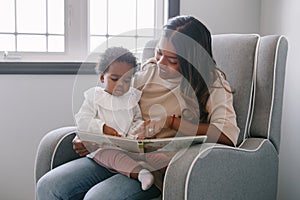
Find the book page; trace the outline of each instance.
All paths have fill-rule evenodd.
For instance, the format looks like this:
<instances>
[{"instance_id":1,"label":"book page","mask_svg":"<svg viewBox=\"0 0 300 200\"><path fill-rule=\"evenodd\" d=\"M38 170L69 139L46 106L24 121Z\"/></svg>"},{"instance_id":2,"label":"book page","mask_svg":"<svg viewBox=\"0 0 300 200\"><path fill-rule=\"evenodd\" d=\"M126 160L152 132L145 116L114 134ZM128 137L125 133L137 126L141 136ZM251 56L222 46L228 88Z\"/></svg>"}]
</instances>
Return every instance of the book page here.
<instances>
[{"instance_id":1,"label":"book page","mask_svg":"<svg viewBox=\"0 0 300 200\"><path fill-rule=\"evenodd\" d=\"M111 136L107 135L97 134L92 133L84 132L79 131L77 134L81 140L85 141L94 142L100 145L99 146L99 147L112 146L118 147L125 150L132 152L138 152L136 153L143 152L142 146L141 148L137 140L135 140L122 137Z\"/></svg>"},{"instance_id":2,"label":"book page","mask_svg":"<svg viewBox=\"0 0 300 200\"><path fill-rule=\"evenodd\" d=\"M200 144L205 142L207 138L207 136L187 136L185 137L179 137L167 138L155 139L143 140L145 152L149 152L161 149L168 151L179 151L180 149L187 148L194 144Z\"/></svg>"},{"instance_id":3,"label":"book page","mask_svg":"<svg viewBox=\"0 0 300 200\"><path fill-rule=\"evenodd\" d=\"M122 149L126 150L130 152L144 153L155 151L161 149L168 151L177 151L183 148L187 148L194 144L198 144L203 143L207 140L207 136L190 136L180 137L166 138L154 139L136 140L122 137L118 137L106 135L103 135L79 131L77 134L81 140L86 141L94 142L100 145L98 147L113 146L118 147Z\"/></svg>"}]
</instances>

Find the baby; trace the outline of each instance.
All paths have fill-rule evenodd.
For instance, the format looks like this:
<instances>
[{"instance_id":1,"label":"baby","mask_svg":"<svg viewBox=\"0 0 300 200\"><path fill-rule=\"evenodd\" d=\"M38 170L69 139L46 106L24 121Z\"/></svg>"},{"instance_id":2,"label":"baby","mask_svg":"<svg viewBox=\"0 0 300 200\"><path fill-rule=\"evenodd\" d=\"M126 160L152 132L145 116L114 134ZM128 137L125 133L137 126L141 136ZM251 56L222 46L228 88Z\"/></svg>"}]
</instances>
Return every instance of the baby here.
<instances>
[{"instance_id":1,"label":"baby","mask_svg":"<svg viewBox=\"0 0 300 200\"><path fill-rule=\"evenodd\" d=\"M128 50L122 47L112 47L107 49L101 57L96 69L100 74L100 81L103 87L95 87L91 88L84 93L85 99L79 111L75 116L78 130L98 134L103 134L121 137L128 137L134 139L137 137L131 134L135 130L144 122L141 116L141 112L138 103L141 96L141 92L131 86L132 78L136 70L137 62L133 54ZM131 154L119 148L106 146L108 147L102 147L88 156L92 158L99 164L107 168L118 172L132 178L139 180L143 190L149 189L152 185L154 181L154 176L149 170L142 166L137 161L140 156ZM152 160L156 162L159 155L149 155L147 160Z\"/></svg>"}]
</instances>

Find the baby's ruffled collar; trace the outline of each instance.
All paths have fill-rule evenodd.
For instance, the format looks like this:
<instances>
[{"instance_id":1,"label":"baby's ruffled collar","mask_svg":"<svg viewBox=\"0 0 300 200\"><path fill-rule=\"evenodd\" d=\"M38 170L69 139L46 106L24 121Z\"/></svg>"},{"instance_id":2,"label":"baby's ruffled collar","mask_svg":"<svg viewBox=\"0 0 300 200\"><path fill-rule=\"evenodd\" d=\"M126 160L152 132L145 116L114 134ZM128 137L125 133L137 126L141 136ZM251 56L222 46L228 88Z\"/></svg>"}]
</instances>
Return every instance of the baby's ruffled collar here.
<instances>
[{"instance_id":1,"label":"baby's ruffled collar","mask_svg":"<svg viewBox=\"0 0 300 200\"><path fill-rule=\"evenodd\" d=\"M99 87L95 87L95 95L94 97L95 103L102 107L106 109L115 111L120 110L125 110L134 108L138 103L141 97L141 91L131 87L128 92L121 96L114 96L106 92L103 88Z\"/></svg>"}]
</instances>

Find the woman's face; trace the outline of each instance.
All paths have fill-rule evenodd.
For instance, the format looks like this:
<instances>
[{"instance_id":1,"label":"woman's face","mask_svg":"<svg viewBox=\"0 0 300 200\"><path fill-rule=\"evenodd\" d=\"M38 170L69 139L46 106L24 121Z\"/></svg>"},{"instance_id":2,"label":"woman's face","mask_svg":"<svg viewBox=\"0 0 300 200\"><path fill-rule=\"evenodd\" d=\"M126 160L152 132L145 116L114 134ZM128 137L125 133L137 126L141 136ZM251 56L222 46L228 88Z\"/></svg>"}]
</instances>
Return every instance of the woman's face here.
<instances>
[{"instance_id":1,"label":"woman's face","mask_svg":"<svg viewBox=\"0 0 300 200\"><path fill-rule=\"evenodd\" d=\"M159 69L159 76L163 79L172 79L181 76L180 72L180 68L179 61L177 56L176 51L173 45L167 38L163 37L162 37L159 42L156 51L155 55Z\"/></svg>"}]
</instances>

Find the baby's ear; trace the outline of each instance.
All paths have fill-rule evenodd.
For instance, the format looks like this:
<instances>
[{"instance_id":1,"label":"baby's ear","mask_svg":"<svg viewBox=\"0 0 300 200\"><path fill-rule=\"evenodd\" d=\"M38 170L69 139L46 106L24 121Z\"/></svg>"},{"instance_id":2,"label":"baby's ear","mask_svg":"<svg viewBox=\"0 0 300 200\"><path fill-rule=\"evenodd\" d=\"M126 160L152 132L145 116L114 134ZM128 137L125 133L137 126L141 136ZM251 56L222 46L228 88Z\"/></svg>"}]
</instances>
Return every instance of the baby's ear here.
<instances>
[{"instance_id":1,"label":"baby's ear","mask_svg":"<svg viewBox=\"0 0 300 200\"><path fill-rule=\"evenodd\" d=\"M104 83L104 73L101 73L100 75L100 79L99 77L101 83Z\"/></svg>"}]
</instances>

